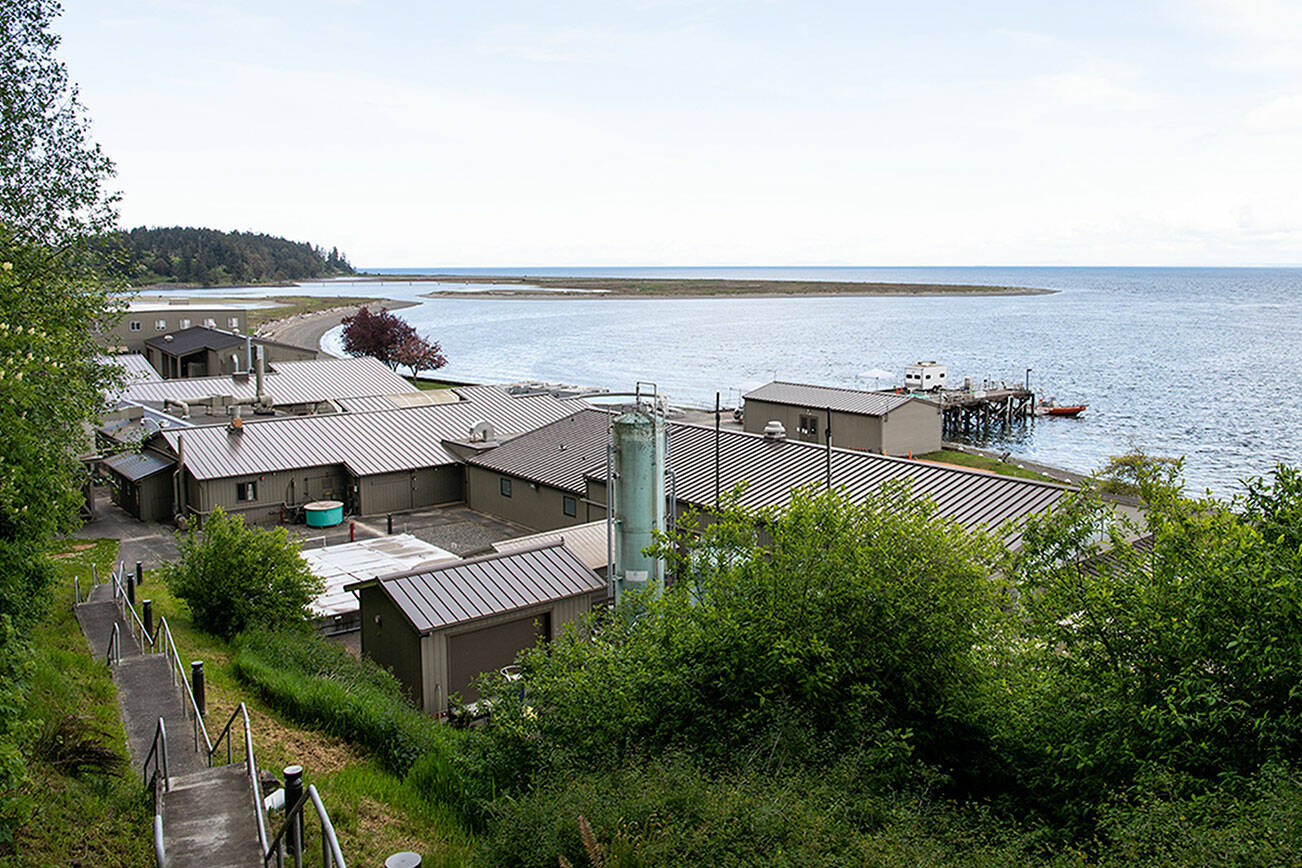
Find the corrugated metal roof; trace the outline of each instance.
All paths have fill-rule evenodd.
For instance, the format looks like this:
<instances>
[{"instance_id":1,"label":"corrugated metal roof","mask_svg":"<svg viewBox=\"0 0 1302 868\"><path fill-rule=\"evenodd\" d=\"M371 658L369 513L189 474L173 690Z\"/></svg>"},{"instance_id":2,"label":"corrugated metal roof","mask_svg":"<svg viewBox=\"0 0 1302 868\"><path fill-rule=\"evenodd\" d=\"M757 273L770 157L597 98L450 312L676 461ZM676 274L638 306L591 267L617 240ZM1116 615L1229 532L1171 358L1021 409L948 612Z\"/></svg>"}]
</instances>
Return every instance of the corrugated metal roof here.
<instances>
[{"instance_id":1,"label":"corrugated metal roof","mask_svg":"<svg viewBox=\"0 0 1302 868\"><path fill-rule=\"evenodd\" d=\"M500 434L528 432L573 413L575 401L564 401L545 396L513 398L497 387L470 387L457 390L465 400L458 403L399 409L382 412L333 414L246 421L240 434L231 434L225 426L196 427L183 432L165 431L160 434L175 453L179 437L184 436L185 466L198 479L226 478L340 463L359 476L439 466L458 462L441 441L465 438L475 421L490 421Z\"/></svg>"},{"instance_id":2,"label":"corrugated metal roof","mask_svg":"<svg viewBox=\"0 0 1302 868\"><path fill-rule=\"evenodd\" d=\"M468 463L524 479L582 494L584 490L584 477L598 465L604 470L609 414L604 411L585 407L571 416L543 427L530 434L505 443L485 454L468 459Z\"/></svg>"},{"instance_id":3,"label":"corrugated metal roof","mask_svg":"<svg viewBox=\"0 0 1302 868\"><path fill-rule=\"evenodd\" d=\"M360 397L416 392L412 385L381 362L369 357L342 359L326 359L277 362L265 377L265 390L278 406ZM256 399L256 376L250 375L243 381L227 376L164 380L156 382L128 384L121 397L131 401L160 403L166 400L192 401L222 394L243 400Z\"/></svg>"},{"instance_id":4,"label":"corrugated metal roof","mask_svg":"<svg viewBox=\"0 0 1302 868\"><path fill-rule=\"evenodd\" d=\"M102 463L119 475L131 481L138 481L159 472L171 469L175 466L175 461L150 453L123 453L105 458Z\"/></svg>"},{"instance_id":5,"label":"corrugated metal roof","mask_svg":"<svg viewBox=\"0 0 1302 868\"><path fill-rule=\"evenodd\" d=\"M509 553L544 545L563 544L577 555L584 564L594 570L607 568L610 551L607 546L607 523L604 519L597 521L501 541L493 544L495 550L502 553Z\"/></svg>"},{"instance_id":6,"label":"corrugated metal roof","mask_svg":"<svg viewBox=\"0 0 1302 868\"><path fill-rule=\"evenodd\" d=\"M395 394L357 397L340 399L337 403L347 412L371 412L384 411L407 407L424 406L435 404L455 403L462 399L451 389L442 389Z\"/></svg>"},{"instance_id":7,"label":"corrugated metal roof","mask_svg":"<svg viewBox=\"0 0 1302 868\"><path fill-rule=\"evenodd\" d=\"M467 560L418 572L381 577L376 583L399 608L417 631L423 635L441 628L605 589L606 584L571 551L558 544L505 554L496 554ZM371 583L348 586L351 590Z\"/></svg>"},{"instance_id":8,"label":"corrugated metal roof","mask_svg":"<svg viewBox=\"0 0 1302 868\"><path fill-rule=\"evenodd\" d=\"M163 379L143 355L138 353L129 353L116 355L99 355L96 360L103 365L111 365L123 369L126 383L143 382L159 382Z\"/></svg>"},{"instance_id":9,"label":"corrugated metal roof","mask_svg":"<svg viewBox=\"0 0 1302 868\"><path fill-rule=\"evenodd\" d=\"M966 527L994 530L1007 522L1050 509L1070 489L1065 486L837 448L832 448L832 487L843 488L851 498L859 501L893 479L911 483L914 494L934 500L940 514L954 518ZM468 459L468 463L584 495L584 476L604 481L607 413L590 409L520 437L484 455ZM794 488L826 484L827 447L789 439L772 441L758 434L726 430L720 432L720 489L725 493L742 482L747 484L740 503L747 508L785 506ZM714 470L715 430L711 427L673 423L669 425L669 463L675 478L675 490L678 500L701 507L714 504L715 481ZM1015 530L1004 540L1011 546L1016 545L1019 535Z\"/></svg>"},{"instance_id":10,"label":"corrugated metal roof","mask_svg":"<svg viewBox=\"0 0 1302 868\"><path fill-rule=\"evenodd\" d=\"M817 409L830 408L837 411L872 416L881 416L912 400L918 400L907 395L873 392L842 388L774 381L744 395L746 401L754 400Z\"/></svg>"}]
</instances>

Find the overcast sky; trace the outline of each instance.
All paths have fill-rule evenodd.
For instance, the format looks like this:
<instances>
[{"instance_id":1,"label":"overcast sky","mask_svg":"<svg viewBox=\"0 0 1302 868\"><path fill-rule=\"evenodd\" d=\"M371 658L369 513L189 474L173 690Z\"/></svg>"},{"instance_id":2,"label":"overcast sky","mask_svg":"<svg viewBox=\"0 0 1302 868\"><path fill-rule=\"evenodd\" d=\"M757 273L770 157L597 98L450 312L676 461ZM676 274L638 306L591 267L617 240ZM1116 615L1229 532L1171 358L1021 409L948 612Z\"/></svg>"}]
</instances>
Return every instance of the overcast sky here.
<instances>
[{"instance_id":1,"label":"overcast sky","mask_svg":"<svg viewBox=\"0 0 1302 868\"><path fill-rule=\"evenodd\" d=\"M1302 3L1291 0L824 2L818 0L462 2L358 0L65 0L62 55L90 113L96 138L118 163L123 225L190 225L258 231L340 248L360 266L693 265L1302 265Z\"/></svg>"}]
</instances>

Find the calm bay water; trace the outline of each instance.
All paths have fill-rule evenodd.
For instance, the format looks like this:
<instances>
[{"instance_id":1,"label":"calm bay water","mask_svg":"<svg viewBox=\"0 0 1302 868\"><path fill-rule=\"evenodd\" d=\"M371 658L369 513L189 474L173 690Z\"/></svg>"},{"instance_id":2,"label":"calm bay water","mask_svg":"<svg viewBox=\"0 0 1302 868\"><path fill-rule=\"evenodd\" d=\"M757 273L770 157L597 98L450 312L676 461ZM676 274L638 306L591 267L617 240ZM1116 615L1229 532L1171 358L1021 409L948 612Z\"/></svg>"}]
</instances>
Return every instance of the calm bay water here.
<instances>
[{"instance_id":1,"label":"calm bay water","mask_svg":"<svg viewBox=\"0 0 1302 868\"><path fill-rule=\"evenodd\" d=\"M624 390L640 379L655 381L675 404L713 405L716 390L735 402L738 386L772 379L871 388L859 375L875 367L902 373L904 365L923 358L948 363L950 382L987 379L1021 383L1030 367L1032 388L1061 402L1090 405L1080 419L1043 419L1016 436L989 444L1027 457L1086 472L1135 443L1155 454L1184 455L1189 488L1233 495L1242 477L1267 473L1276 462L1298 463L1302 446L1302 269L968 268L817 268L535 269L427 269L428 274L722 277L1011 285L1061 290L1055 295L1002 297L639 299L593 298L422 298L430 283L333 281L302 284L304 294L389 297L421 302L401 313L423 334L440 342L451 363L440 372L450 378L483 381L537 379ZM255 296L285 291L221 289L210 294ZM326 349L339 350L337 329L322 341Z\"/></svg>"}]
</instances>

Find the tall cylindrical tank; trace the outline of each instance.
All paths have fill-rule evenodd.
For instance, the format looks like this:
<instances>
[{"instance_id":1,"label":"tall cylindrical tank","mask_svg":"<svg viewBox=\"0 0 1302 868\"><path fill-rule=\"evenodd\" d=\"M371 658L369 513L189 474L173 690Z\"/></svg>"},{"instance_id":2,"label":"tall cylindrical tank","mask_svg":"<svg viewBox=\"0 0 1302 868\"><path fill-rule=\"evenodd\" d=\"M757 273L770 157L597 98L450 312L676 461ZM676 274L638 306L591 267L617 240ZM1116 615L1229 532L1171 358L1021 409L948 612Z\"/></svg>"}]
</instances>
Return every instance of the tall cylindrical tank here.
<instances>
[{"instance_id":1,"label":"tall cylindrical tank","mask_svg":"<svg viewBox=\"0 0 1302 868\"><path fill-rule=\"evenodd\" d=\"M613 446L615 543L615 596L618 603L626 591L650 587L654 594L664 587L664 564L660 559L643 554L643 550L654 544L654 530L665 531L665 427L663 417L653 411L640 407L617 416L612 425Z\"/></svg>"}]
</instances>

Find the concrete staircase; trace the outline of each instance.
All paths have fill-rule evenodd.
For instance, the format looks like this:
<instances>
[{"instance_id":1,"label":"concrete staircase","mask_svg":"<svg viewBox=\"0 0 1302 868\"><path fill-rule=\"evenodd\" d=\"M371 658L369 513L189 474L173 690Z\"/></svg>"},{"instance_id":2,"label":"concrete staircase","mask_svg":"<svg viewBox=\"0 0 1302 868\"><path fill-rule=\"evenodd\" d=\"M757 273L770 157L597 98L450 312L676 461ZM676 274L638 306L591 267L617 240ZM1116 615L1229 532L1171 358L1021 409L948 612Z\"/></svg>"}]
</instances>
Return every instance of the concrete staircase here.
<instances>
[{"instance_id":1,"label":"concrete staircase","mask_svg":"<svg viewBox=\"0 0 1302 868\"><path fill-rule=\"evenodd\" d=\"M139 771L151 750L160 716L165 722L168 752L168 782L160 798L159 813L162 818L163 848L168 868L195 866L218 868L263 866L256 816L260 809L244 762L209 768L206 745L186 709L181 688L173 682L170 664L163 654L143 653L112 597L112 583L94 586L86 602L76 606L76 616L95 657L105 659L114 624L118 626L121 661L112 668L119 706L133 763Z\"/></svg>"}]
</instances>

